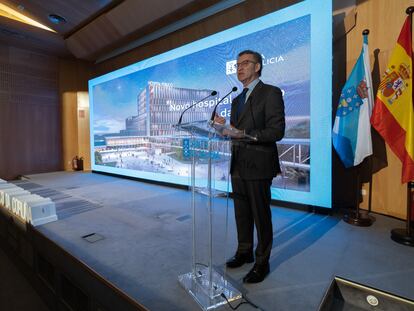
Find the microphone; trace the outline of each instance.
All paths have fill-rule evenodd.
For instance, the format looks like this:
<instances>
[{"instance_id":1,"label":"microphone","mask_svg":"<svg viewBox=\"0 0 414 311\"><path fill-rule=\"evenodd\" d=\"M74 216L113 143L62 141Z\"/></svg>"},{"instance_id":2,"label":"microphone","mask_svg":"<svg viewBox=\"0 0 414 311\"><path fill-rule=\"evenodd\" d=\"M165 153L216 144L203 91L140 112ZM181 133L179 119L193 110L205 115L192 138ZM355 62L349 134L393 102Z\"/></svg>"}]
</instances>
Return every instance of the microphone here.
<instances>
[{"instance_id":1,"label":"microphone","mask_svg":"<svg viewBox=\"0 0 414 311\"><path fill-rule=\"evenodd\" d=\"M215 90L210 93L212 94L210 94L204 98L197 102L191 105L184 110L181 114L179 118L179 120L177 124L178 125L180 125L182 121L183 116L185 112L194 106L202 102L206 99L211 96L215 96L217 94L217 90L216 92Z\"/></svg>"},{"instance_id":2,"label":"microphone","mask_svg":"<svg viewBox=\"0 0 414 311\"><path fill-rule=\"evenodd\" d=\"M236 92L238 88L237 87L233 87L231 91L228 93L219 101L217 103L214 107L210 120L210 123L212 123L214 119L218 105L228 96L233 92Z\"/></svg>"}]
</instances>

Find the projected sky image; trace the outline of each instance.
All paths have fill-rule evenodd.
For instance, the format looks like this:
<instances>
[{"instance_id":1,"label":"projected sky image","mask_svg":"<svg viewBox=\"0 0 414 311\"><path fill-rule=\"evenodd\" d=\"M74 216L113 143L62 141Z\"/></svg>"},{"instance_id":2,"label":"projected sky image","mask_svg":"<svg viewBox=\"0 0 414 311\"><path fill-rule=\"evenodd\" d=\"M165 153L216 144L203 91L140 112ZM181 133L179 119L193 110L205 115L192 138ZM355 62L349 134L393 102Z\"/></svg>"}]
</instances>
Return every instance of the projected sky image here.
<instances>
[{"instance_id":1,"label":"projected sky image","mask_svg":"<svg viewBox=\"0 0 414 311\"><path fill-rule=\"evenodd\" d=\"M309 77L310 16L306 16L257 32L177 59L96 85L93 89L94 95L94 130L96 134L105 134L116 133L125 128L125 118L137 114L137 96L147 85L149 81L164 83L169 83L178 88L218 90L217 98L227 93L234 85L242 89L237 79L234 68L230 73L225 64L233 61L233 67L238 52L247 49L254 49L262 53L264 66L262 80L266 83L276 85L283 89L287 116L309 116ZM230 104L222 104L219 110L224 111L229 108Z\"/></svg>"}]
</instances>

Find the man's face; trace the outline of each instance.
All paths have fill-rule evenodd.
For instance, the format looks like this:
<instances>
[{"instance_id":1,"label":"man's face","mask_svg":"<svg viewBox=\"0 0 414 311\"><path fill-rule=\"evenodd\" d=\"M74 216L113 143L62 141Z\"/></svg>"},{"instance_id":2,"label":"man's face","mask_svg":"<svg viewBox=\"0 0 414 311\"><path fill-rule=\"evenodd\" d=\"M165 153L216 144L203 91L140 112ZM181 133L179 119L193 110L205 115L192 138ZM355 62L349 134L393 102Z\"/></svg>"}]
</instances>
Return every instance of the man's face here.
<instances>
[{"instance_id":1,"label":"man's face","mask_svg":"<svg viewBox=\"0 0 414 311\"><path fill-rule=\"evenodd\" d=\"M255 62L253 55L251 54L243 54L238 58L237 63L237 74L238 80L244 85L242 86L247 86L248 84L254 80L259 76L258 73L260 69L260 64Z\"/></svg>"}]
</instances>

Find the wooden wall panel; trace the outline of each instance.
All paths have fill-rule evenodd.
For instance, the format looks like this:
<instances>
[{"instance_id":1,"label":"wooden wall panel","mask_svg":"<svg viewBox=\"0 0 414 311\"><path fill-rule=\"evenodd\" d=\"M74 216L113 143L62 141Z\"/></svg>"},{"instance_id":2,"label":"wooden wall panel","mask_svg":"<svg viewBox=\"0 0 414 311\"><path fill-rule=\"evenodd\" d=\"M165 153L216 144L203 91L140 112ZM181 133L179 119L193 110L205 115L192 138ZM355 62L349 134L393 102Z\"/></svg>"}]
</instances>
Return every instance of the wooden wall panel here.
<instances>
[{"instance_id":1,"label":"wooden wall panel","mask_svg":"<svg viewBox=\"0 0 414 311\"><path fill-rule=\"evenodd\" d=\"M71 161L78 153L78 145L77 112L77 99L76 92L70 92L68 91L61 94L62 114L62 132L63 154L63 168L68 171L72 170L72 165Z\"/></svg>"},{"instance_id":2,"label":"wooden wall panel","mask_svg":"<svg viewBox=\"0 0 414 311\"><path fill-rule=\"evenodd\" d=\"M77 117L78 123L78 153L80 157L83 157L84 161L84 170L91 170L90 140L90 134L89 103L89 97L87 92L77 92L77 113L78 111Z\"/></svg>"},{"instance_id":3,"label":"wooden wall panel","mask_svg":"<svg viewBox=\"0 0 414 311\"><path fill-rule=\"evenodd\" d=\"M86 170L90 168L89 146L90 142L89 133L89 127L84 124L89 124L89 112L85 113L85 118L79 118L79 108L85 108L89 109L89 107L85 102L85 94L88 90L88 81L92 67L90 63L82 61L72 60L61 60L59 66L59 90L62 109L62 128L63 150L63 166L65 170L72 170L71 160L76 156L83 156L85 160L84 166Z\"/></svg>"},{"instance_id":4,"label":"wooden wall panel","mask_svg":"<svg viewBox=\"0 0 414 311\"><path fill-rule=\"evenodd\" d=\"M61 152L62 148L61 135L60 108L58 92L58 58L27 50L1 44L0 49L0 178L12 179L19 175L61 170Z\"/></svg>"}]
</instances>

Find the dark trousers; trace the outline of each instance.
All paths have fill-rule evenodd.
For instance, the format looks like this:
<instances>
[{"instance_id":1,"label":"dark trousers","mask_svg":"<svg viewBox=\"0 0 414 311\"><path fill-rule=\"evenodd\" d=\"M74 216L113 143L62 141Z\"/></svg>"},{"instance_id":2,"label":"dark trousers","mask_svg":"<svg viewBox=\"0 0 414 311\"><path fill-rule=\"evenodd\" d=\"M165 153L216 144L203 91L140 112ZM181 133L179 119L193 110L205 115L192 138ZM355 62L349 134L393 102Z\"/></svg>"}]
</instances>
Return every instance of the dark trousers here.
<instances>
[{"instance_id":1,"label":"dark trousers","mask_svg":"<svg viewBox=\"0 0 414 311\"><path fill-rule=\"evenodd\" d=\"M255 252L257 264L266 264L269 260L272 247L273 237L273 232L270 206L271 194L270 190L272 179L252 180L244 180L236 173L232 175L232 185L234 197L234 207L237 230L238 242L238 246L237 253L241 254L252 253L254 240L253 233L255 224L256 227L258 243Z\"/></svg>"}]
</instances>

